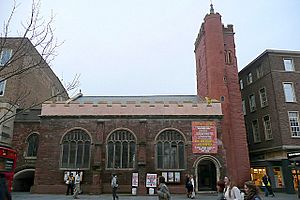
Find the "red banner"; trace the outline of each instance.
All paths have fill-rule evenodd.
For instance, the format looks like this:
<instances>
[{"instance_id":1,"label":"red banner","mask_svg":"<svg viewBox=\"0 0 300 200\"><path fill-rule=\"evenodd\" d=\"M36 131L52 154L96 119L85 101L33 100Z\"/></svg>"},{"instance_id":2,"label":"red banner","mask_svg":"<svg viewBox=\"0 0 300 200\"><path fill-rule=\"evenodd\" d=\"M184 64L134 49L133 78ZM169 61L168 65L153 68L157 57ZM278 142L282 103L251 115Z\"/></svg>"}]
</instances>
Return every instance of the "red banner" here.
<instances>
[{"instance_id":1,"label":"red banner","mask_svg":"<svg viewBox=\"0 0 300 200\"><path fill-rule=\"evenodd\" d=\"M192 122L192 152L195 153L204 153L213 154L217 153L218 148L217 141L217 132L216 125L214 121L206 121L202 122Z\"/></svg>"}]
</instances>

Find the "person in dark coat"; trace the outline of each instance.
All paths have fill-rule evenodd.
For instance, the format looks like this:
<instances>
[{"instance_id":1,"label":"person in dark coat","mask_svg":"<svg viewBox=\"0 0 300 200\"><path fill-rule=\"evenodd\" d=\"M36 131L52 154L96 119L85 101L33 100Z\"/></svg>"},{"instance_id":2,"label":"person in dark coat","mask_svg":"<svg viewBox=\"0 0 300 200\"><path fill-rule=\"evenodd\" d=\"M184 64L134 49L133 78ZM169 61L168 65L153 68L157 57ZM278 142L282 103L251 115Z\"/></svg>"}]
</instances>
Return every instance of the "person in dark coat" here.
<instances>
[{"instance_id":1,"label":"person in dark coat","mask_svg":"<svg viewBox=\"0 0 300 200\"><path fill-rule=\"evenodd\" d=\"M226 200L224 195L225 183L223 180L219 180L217 183L217 189L218 195L217 200Z\"/></svg>"},{"instance_id":2,"label":"person in dark coat","mask_svg":"<svg viewBox=\"0 0 300 200\"><path fill-rule=\"evenodd\" d=\"M0 173L0 200L11 200L11 195L8 189L8 188L5 176L4 174Z\"/></svg>"},{"instance_id":3,"label":"person in dark coat","mask_svg":"<svg viewBox=\"0 0 300 200\"><path fill-rule=\"evenodd\" d=\"M244 200L261 200L260 196L259 195L259 188L251 181L247 181L247 183L246 181L244 185L245 195Z\"/></svg>"},{"instance_id":4,"label":"person in dark coat","mask_svg":"<svg viewBox=\"0 0 300 200\"><path fill-rule=\"evenodd\" d=\"M270 178L265 174L262 179L263 182L265 186L265 196L267 197L269 194L272 195L273 198L275 195L272 189Z\"/></svg>"}]
</instances>

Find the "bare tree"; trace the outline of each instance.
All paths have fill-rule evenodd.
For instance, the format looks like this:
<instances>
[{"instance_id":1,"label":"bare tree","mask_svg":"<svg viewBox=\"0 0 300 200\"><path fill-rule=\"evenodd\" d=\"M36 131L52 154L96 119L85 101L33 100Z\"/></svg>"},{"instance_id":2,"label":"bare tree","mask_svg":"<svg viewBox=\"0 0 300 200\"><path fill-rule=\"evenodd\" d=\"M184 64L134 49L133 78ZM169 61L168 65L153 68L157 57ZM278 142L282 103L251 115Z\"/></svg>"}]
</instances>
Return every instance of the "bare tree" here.
<instances>
[{"instance_id":1,"label":"bare tree","mask_svg":"<svg viewBox=\"0 0 300 200\"><path fill-rule=\"evenodd\" d=\"M47 20L40 16L41 1L32 0L31 12L28 20L22 23L23 31L16 37L9 37L11 22L19 6L15 0L14 0L11 12L6 22L4 22L2 32L0 36L0 84L4 84L7 80L28 79L29 75L34 74L42 78L43 74L53 74L53 73L49 66L57 54L57 49L63 43L58 43L54 36L53 25L54 16L51 14L50 18ZM46 101L59 99L56 97L61 97L60 99L68 99L68 92L73 91L79 86L79 75L75 75L74 79L64 86L60 82L55 75L52 75L53 82L56 82L56 87L49 86L49 91L52 91L47 95L36 95L31 87L22 86L22 91L16 92L8 98L4 98L0 101L10 104L6 108L6 112L2 113L0 117L0 125L13 118L18 114L39 106ZM15 112L17 107L19 109Z\"/></svg>"}]
</instances>

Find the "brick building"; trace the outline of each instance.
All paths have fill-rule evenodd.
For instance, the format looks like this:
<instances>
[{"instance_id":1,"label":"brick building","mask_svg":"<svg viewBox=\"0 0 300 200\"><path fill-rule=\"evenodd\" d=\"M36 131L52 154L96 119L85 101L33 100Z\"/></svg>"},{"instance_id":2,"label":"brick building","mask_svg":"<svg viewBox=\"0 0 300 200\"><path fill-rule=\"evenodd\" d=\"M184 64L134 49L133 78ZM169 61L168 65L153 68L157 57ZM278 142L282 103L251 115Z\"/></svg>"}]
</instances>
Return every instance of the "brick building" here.
<instances>
[{"instance_id":1,"label":"brick building","mask_svg":"<svg viewBox=\"0 0 300 200\"><path fill-rule=\"evenodd\" d=\"M272 50L266 50L243 69L239 73L240 84L243 100L243 106L245 121L247 127L247 131L251 164L251 173L252 179L256 181L257 185L261 185L260 180L265 172L271 177L274 189L293 193L298 187L298 180L297 175L300 171L295 169L300 163L300 150L300 132L299 117L300 105L298 101L300 92L299 79L300 81L300 51Z\"/></svg>"},{"instance_id":2,"label":"brick building","mask_svg":"<svg viewBox=\"0 0 300 200\"><path fill-rule=\"evenodd\" d=\"M15 119L19 117L18 113L22 113L21 116L28 116L31 111L22 112L35 105L37 106L34 110L35 118L39 125L39 120L38 116L41 110L41 103L47 100L67 100L68 96L67 92L59 80L40 54L38 52L28 38L4 38L0 38L0 146L11 147L19 147L20 144L23 148L18 154L19 160L16 172L18 172L22 169L30 169L34 168L35 159L32 159L32 150L30 154L23 149L32 148L32 145L27 142L30 140L37 140L37 137L31 135L31 130L36 128L31 127L32 115L27 122L23 122L22 126L29 126L28 130L21 133ZM28 173L24 172L15 175L14 180L15 185L26 185L27 180L31 180L34 176L33 172ZM20 160L24 156L30 160L31 164L26 163L26 167ZM17 139L21 134L23 140L13 140L13 133L16 133Z\"/></svg>"},{"instance_id":3,"label":"brick building","mask_svg":"<svg viewBox=\"0 0 300 200\"><path fill-rule=\"evenodd\" d=\"M118 174L121 192L131 192L132 187L137 187L138 194L145 194L149 192L147 185L152 182L149 178L152 174L166 177L171 193L184 193L185 174L191 174L195 175L196 191L215 191L217 180L228 175L240 184L250 177L250 172L246 138L242 111L235 52L233 26L223 27L220 14L214 12L211 5L211 11L205 18L195 43L196 68L197 76L197 95L122 96L84 96L80 94L68 101L56 102L48 102L42 105L40 120L31 118L31 114L20 116L18 124L18 132L14 137L16 147L20 152L24 151L24 145L16 142L26 140L27 136L23 134L27 129L39 134L39 148L36 156L34 184L31 190L36 193L63 193L67 190L64 180L64 172L75 171L83 171L82 189L88 193L102 193L111 192L110 181L112 172ZM138 186L132 186L132 178L138 176ZM30 161L20 154L20 160L25 163ZM27 126L24 122L31 120L32 124Z\"/></svg>"}]
</instances>

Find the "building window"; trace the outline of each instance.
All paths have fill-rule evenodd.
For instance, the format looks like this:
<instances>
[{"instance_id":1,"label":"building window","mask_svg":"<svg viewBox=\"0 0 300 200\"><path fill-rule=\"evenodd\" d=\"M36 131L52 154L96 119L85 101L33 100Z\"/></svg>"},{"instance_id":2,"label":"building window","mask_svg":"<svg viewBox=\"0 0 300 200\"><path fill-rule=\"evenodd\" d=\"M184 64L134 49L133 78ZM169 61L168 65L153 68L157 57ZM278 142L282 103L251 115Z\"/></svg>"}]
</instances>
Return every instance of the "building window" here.
<instances>
[{"instance_id":1,"label":"building window","mask_svg":"<svg viewBox=\"0 0 300 200\"><path fill-rule=\"evenodd\" d=\"M243 80L241 78L239 82L240 82L240 88L242 91L243 87Z\"/></svg>"},{"instance_id":2,"label":"building window","mask_svg":"<svg viewBox=\"0 0 300 200\"><path fill-rule=\"evenodd\" d=\"M61 167L63 168L76 169L89 168L90 158L90 153L91 139L90 137L84 130L80 129L74 129L65 134L62 140L62 158Z\"/></svg>"},{"instance_id":3,"label":"building window","mask_svg":"<svg viewBox=\"0 0 300 200\"><path fill-rule=\"evenodd\" d=\"M256 71L257 79L261 78L264 74L263 75L263 70L262 65L259 65L256 69Z\"/></svg>"},{"instance_id":4,"label":"building window","mask_svg":"<svg viewBox=\"0 0 300 200\"><path fill-rule=\"evenodd\" d=\"M269 115L267 115L263 117L263 121L264 127L265 136L266 140L270 140L273 139L271 125L270 119Z\"/></svg>"},{"instance_id":5,"label":"building window","mask_svg":"<svg viewBox=\"0 0 300 200\"><path fill-rule=\"evenodd\" d=\"M230 51L225 51L225 60L226 64L232 64L232 52Z\"/></svg>"},{"instance_id":6,"label":"building window","mask_svg":"<svg viewBox=\"0 0 300 200\"><path fill-rule=\"evenodd\" d=\"M246 115L246 109L245 100L242 100L242 110L244 115Z\"/></svg>"},{"instance_id":7,"label":"building window","mask_svg":"<svg viewBox=\"0 0 300 200\"><path fill-rule=\"evenodd\" d=\"M283 85L285 97L286 102L296 102L296 99L294 91L293 83L283 83Z\"/></svg>"},{"instance_id":8,"label":"building window","mask_svg":"<svg viewBox=\"0 0 300 200\"><path fill-rule=\"evenodd\" d=\"M260 142L261 140L259 131L258 120L254 120L253 122L252 120L252 131L253 135L254 143Z\"/></svg>"},{"instance_id":9,"label":"building window","mask_svg":"<svg viewBox=\"0 0 300 200\"><path fill-rule=\"evenodd\" d=\"M252 112L256 110L255 95L253 94L252 93L249 97L249 101L250 111Z\"/></svg>"},{"instance_id":10,"label":"building window","mask_svg":"<svg viewBox=\"0 0 300 200\"><path fill-rule=\"evenodd\" d=\"M34 133L30 134L26 141L28 145L27 150L27 157L36 157L37 155L38 148L39 144L39 135L37 133Z\"/></svg>"},{"instance_id":11,"label":"building window","mask_svg":"<svg viewBox=\"0 0 300 200\"><path fill-rule=\"evenodd\" d=\"M252 73L250 72L247 76L247 83L250 84L253 82Z\"/></svg>"},{"instance_id":12,"label":"building window","mask_svg":"<svg viewBox=\"0 0 300 200\"><path fill-rule=\"evenodd\" d=\"M184 138L180 132L173 130L165 130L159 134L156 141L157 149L157 168L162 169L183 169L185 168L184 149Z\"/></svg>"},{"instance_id":13,"label":"building window","mask_svg":"<svg viewBox=\"0 0 300 200\"><path fill-rule=\"evenodd\" d=\"M5 89L6 83L6 81L0 80L0 96L4 96Z\"/></svg>"},{"instance_id":14,"label":"building window","mask_svg":"<svg viewBox=\"0 0 300 200\"><path fill-rule=\"evenodd\" d=\"M295 69L294 68L293 59L289 58L285 58L283 59L285 70L286 71L294 71Z\"/></svg>"},{"instance_id":15,"label":"building window","mask_svg":"<svg viewBox=\"0 0 300 200\"><path fill-rule=\"evenodd\" d=\"M107 142L107 168L119 169L120 168L134 168L135 166L136 144L135 136L130 132L126 130L117 130L110 135Z\"/></svg>"},{"instance_id":16,"label":"building window","mask_svg":"<svg viewBox=\"0 0 300 200\"><path fill-rule=\"evenodd\" d=\"M298 111L290 111L288 112L289 118L290 126L292 137L298 137L300 136L300 132L299 119Z\"/></svg>"},{"instance_id":17,"label":"building window","mask_svg":"<svg viewBox=\"0 0 300 200\"><path fill-rule=\"evenodd\" d=\"M262 88L259 90L260 100L261 107L266 107L268 104L267 100L266 89L264 88Z\"/></svg>"},{"instance_id":18,"label":"building window","mask_svg":"<svg viewBox=\"0 0 300 200\"><path fill-rule=\"evenodd\" d=\"M9 60L11 57L12 53L12 49L2 49L2 51L0 57L0 66L4 66Z\"/></svg>"}]
</instances>

